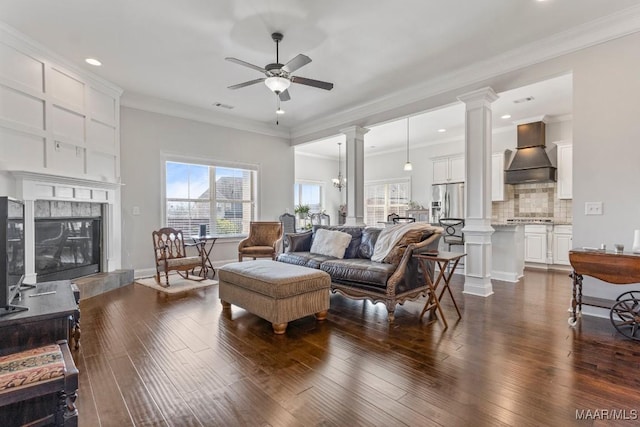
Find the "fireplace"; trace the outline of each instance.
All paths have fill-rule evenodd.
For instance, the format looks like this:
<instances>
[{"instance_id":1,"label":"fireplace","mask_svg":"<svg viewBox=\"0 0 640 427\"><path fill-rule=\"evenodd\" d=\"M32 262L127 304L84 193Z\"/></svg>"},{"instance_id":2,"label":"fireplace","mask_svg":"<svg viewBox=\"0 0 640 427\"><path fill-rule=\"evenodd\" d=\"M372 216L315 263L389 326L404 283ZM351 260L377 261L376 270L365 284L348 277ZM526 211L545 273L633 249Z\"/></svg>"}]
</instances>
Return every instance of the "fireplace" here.
<instances>
[{"instance_id":1,"label":"fireplace","mask_svg":"<svg viewBox=\"0 0 640 427\"><path fill-rule=\"evenodd\" d=\"M101 271L102 225L102 205L95 203L59 201L35 200L35 270L38 282L55 280L72 279L96 273Z\"/></svg>"},{"instance_id":2,"label":"fireplace","mask_svg":"<svg viewBox=\"0 0 640 427\"><path fill-rule=\"evenodd\" d=\"M24 171L11 171L16 180L16 198L24 200L25 206L25 283L33 283L53 280L74 279L85 276L97 276L93 273L110 274L121 270L121 245L120 184L93 179L78 178Z\"/></svg>"}]
</instances>

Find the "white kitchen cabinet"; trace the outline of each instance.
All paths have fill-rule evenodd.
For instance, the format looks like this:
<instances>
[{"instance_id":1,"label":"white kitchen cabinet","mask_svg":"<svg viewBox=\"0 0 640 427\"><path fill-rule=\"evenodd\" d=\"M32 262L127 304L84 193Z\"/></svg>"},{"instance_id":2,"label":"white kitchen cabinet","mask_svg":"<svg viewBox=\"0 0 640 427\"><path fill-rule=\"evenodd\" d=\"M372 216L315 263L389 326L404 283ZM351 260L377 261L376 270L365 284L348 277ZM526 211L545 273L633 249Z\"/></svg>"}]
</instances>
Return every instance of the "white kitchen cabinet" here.
<instances>
[{"instance_id":1,"label":"white kitchen cabinet","mask_svg":"<svg viewBox=\"0 0 640 427\"><path fill-rule=\"evenodd\" d=\"M572 249L572 226L568 225L555 225L553 233L553 263L561 265L570 265L568 252Z\"/></svg>"},{"instance_id":2,"label":"white kitchen cabinet","mask_svg":"<svg viewBox=\"0 0 640 427\"><path fill-rule=\"evenodd\" d=\"M507 153L506 151L502 153L496 153L492 154L492 169L491 167L492 175L492 201L504 201L506 192L505 189L505 184L504 182L505 172L504 172Z\"/></svg>"},{"instance_id":3,"label":"white kitchen cabinet","mask_svg":"<svg viewBox=\"0 0 640 427\"><path fill-rule=\"evenodd\" d=\"M547 253L548 247L547 243L548 235L547 225L525 225L525 252L524 257L526 262L546 264L547 262Z\"/></svg>"},{"instance_id":4,"label":"white kitchen cabinet","mask_svg":"<svg viewBox=\"0 0 640 427\"><path fill-rule=\"evenodd\" d=\"M455 182L465 182L465 163L464 155L457 155L455 156L451 156L433 159L432 163L433 169L433 184L437 184Z\"/></svg>"},{"instance_id":5,"label":"white kitchen cabinet","mask_svg":"<svg viewBox=\"0 0 640 427\"><path fill-rule=\"evenodd\" d=\"M555 143L557 147L557 199L572 199L572 181L573 159L573 150L571 141L559 141Z\"/></svg>"}]
</instances>

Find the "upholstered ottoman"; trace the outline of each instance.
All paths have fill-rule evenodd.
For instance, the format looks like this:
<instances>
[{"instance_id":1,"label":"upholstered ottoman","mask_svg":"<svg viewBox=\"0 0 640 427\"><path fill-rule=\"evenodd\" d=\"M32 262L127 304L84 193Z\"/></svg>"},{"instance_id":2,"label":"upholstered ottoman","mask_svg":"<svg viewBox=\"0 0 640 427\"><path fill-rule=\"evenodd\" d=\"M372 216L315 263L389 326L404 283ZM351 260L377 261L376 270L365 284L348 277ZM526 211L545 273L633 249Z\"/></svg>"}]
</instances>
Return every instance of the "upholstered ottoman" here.
<instances>
[{"instance_id":1,"label":"upholstered ottoman","mask_svg":"<svg viewBox=\"0 0 640 427\"><path fill-rule=\"evenodd\" d=\"M257 260L227 264L219 269L219 297L224 308L229 308L232 303L272 323L274 334L284 334L288 323L314 313L319 321L326 318L329 305L329 294L331 283L329 274L315 269L269 260Z\"/></svg>"}]
</instances>

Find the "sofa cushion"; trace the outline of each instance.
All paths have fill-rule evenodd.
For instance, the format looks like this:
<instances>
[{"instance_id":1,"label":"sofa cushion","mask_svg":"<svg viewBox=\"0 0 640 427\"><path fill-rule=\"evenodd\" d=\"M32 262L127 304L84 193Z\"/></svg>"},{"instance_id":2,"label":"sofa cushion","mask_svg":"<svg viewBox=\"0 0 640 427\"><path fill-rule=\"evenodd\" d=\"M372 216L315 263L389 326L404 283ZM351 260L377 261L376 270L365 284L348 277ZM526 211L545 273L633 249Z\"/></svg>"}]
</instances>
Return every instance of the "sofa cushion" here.
<instances>
[{"instance_id":1,"label":"sofa cushion","mask_svg":"<svg viewBox=\"0 0 640 427\"><path fill-rule=\"evenodd\" d=\"M315 233L320 229L336 230L350 234L352 237L351 241L344 254L344 258L358 258L358 249L361 243L361 239L362 235L363 227L359 226L329 226L317 225L313 227L314 240L315 238Z\"/></svg>"},{"instance_id":2,"label":"sofa cushion","mask_svg":"<svg viewBox=\"0 0 640 427\"><path fill-rule=\"evenodd\" d=\"M321 264L325 261L335 259L325 255L313 254L309 252L287 252L279 255L277 258L278 261L307 267L312 268L319 269Z\"/></svg>"},{"instance_id":3,"label":"sofa cushion","mask_svg":"<svg viewBox=\"0 0 640 427\"><path fill-rule=\"evenodd\" d=\"M339 260L333 259L325 261L321 264L320 269L328 273L331 277L333 281L352 283L358 282L376 286L385 289L388 278L395 272L396 266L389 264L375 262L365 259L357 258L355 259L345 259Z\"/></svg>"},{"instance_id":4,"label":"sofa cushion","mask_svg":"<svg viewBox=\"0 0 640 427\"><path fill-rule=\"evenodd\" d=\"M345 251L351 241L352 237L350 234L335 230L319 229L315 234L310 251L311 253L329 256L341 259L344 257Z\"/></svg>"},{"instance_id":5,"label":"sofa cushion","mask_svg":"<svg viewBox=\"0 0 640 427\"><path fill-rule=\"evenodd\" d=\"M358 249L358 257L365 259L370 259L373 253L377 239L382 229L374 227L366 227L362 232L361 244Z\"/></svg>"}]
</instances>

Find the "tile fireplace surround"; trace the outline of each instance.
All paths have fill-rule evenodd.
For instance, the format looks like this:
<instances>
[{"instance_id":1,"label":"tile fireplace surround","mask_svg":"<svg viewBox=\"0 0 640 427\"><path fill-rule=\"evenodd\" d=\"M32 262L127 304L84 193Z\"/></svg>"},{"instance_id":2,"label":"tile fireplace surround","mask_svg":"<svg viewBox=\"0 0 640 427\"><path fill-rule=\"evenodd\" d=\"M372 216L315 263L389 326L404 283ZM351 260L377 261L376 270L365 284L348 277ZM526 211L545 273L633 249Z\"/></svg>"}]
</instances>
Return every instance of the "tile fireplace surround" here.
<instances>
[{"instance_id":1,"label":"tile fireplace surround","mask_svg":"<svg viewBox=\"0 0 640 427\"><path fill-rule=\"evenodd\" d=\"M102 225L103 229L103 248L100 262L102 267L102 273L121 275L121 237L120 184L82 178L74 178L48 174L18 171L11 172L16 181L16 197L24 201L25 205L25 283L36 283L35 260L35 200L94 203L101 204L103 215Z\"/></svg>"}]
</instances>

